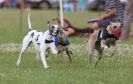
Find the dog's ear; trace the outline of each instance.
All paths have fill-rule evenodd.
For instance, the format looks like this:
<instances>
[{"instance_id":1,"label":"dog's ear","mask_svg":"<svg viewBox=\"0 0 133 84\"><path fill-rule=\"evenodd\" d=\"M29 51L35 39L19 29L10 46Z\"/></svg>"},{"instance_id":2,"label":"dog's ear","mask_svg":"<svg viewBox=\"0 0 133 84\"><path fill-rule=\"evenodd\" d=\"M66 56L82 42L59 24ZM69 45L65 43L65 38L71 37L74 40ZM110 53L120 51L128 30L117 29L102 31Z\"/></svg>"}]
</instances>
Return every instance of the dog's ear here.
<instances>
[{"instance_id":1,"label":"dog's ear","mask_svg":"<svg viewBox=\"0 0 133 84\"><path fill-rule=\"evenodd\" d=\"M49 31L51 31L51 25L49 20L47 23Z\"/></svg>"},{"instance_id":2,"label":"dog's ear","mask_svg":"<svg viewBox=\"0 0 133 84\"><path fill-rule=\"evenodd\" d=\"M46 23L49 24L51 22L49 21Z\"/></svg>"},{"instance_id":3,"label":"dog's ear","mask_svg":"<svg viewBox=\"0 0 133 84\"><path fill-rule=\"evenodd\" d=\"M50 21L47 21L47 25L49 26L50 25Z\"/></svg>"},{"instance_id":4,"label":"dog's ear","mask_svg":"<svg viewBox=\"0 0 133 84\"><path fill-rule=\"evenodd\" d=\"M47 22L48 28L52 27L51 26L50 21Z\"/></svg>"}]
</instances>

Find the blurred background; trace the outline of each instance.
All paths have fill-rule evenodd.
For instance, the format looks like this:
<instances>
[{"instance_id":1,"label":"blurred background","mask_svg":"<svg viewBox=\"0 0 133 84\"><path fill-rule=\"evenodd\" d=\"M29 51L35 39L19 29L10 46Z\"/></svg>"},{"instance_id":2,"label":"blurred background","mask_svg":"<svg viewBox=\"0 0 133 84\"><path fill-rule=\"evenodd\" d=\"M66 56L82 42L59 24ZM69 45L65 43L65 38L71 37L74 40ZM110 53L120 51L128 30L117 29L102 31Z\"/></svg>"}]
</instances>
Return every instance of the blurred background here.
<instances>
[{"instance_id":1,"label":"blurred background","mask_svg":"<svg viewBox=\"0 0 133 84\"><path fill-rule=\"evenodd\" d=\"M0 0L0 84L132 84L133 82L132 76L133 72L133 39L128 39L130 40L120 42L120 45L118 45L118 50L117 50L115 55L111 57L112 52L106 52L108 53L103 56L103 58L97 68L93 68L93 64L92 66L87 66L88 60L88 54L86 48L87 38L79 37L71 37L67 39L69 39L71 43L70 48L73 52L73 54L72 58L73 62L70 64L66 64L60 63L57 56L52 57L51 53L48 59L48 63L51 67L47 70L45 71L40 62L35 59L35 55L34 48L32 45L28 52L26 52L24 57L23 62L20 67L16 67L16 61L17 61L23 37L27 34L28 30L27 16L28 12L27 9L32 9L31 14L31 21L33 29L35 29L42 32L48 28L47 24L47 20L48 22L54 18L59 18L59 0ZM90 24L87 23L88 20L91 19L95 18L104 14L103 9L104 11L104 8L105 0L63 0L64 16L65 19L69 20L72 25L78 28L84 28L89 27ZM94 56L94 62L96 61L97 57L98 56ZM133 30L133 23L131 27L132 32ZM112 47L110 50L113 51ZM120 0L123 1L125 0Z\"/></svg>"},{"instance_id":2,"label":"blurred background","mask_svg":"<svg viewBox=\"0 0 133 84\"><path fill-rule=\"evenodd\" d=\"M24 7L22 8L26 8L41 9L47 9L45 10L50 9L58 9L59 7L59 0L0 0L0 8L15 8L13 9ZM99 10L97 9L103 10L104 6L104 4L105 0L63 0L63 7L65 12L71 12L78 11L93 10Z\"/></svg>"},{"instance_id":3,"label":"blurred background","mask_svg":"<svg viewBox=\"0 0 133 84\"><path fill-rule=\"evenodd\" d=\"M46 29L47 27L46 22L54 18L59 18L59 1L61 0L0 0L0 19L2 20L0 26L1 31L0 32L1 36L0 39L1 39L0 43L6 43L7 41L8 40L9 44L11 42L15 42L19 43L21 40L21 39L26 32L27 34L27 12L26 10L30 8L31 10L32 8L31 17L33 27L37 28L37 30L39 30L44 31L44 27ZM83 28L88 27L89 24L87 22L88 20L96 17L100 15L98 14L103 14L103 12L99 12L99 10L101 11L105 10L104 9L105 0L63 0L64 18L68 19L72 25L73 25L79 28ZM18 39L14 38L14 36L18 36ZM9 42L9 39L6 39L4 38L9 38L9 36L11 40ZM3 33L6 31L8 34ZM15 33L12 33L13 32Z\"/></svg>"},{"instance_id":4,"label":"blurred background","mask_svg":"<svg viewBox=\"0 0 133 84\"><path fill-rule=\"evenodd\" d=\"M0 29L1 29L0 33L2 37L0 37L1 41L0 43L4 43L8 41L8 42L20 42L21 40L21 38L15 39L14 36L19 36L23 37L27 31L27 12L26 10L30 8L31 9L32 9L31 17L32 25L39 30L44 31L44 28L47 28L46 22L54 18L59 18L59 1L61 0L0 0L0 19L2 20L0 25ZM82 28L82 29L90 26L91 25L86 22L90 19L92 19L101 16L104 14L105 2L107 0L63 0L64 18L70 21L71 24L78 28ZM9 39L5 39L6 36L7 38L10 36L11 40L12 41L9 41ZM5 35L5 30L8 34L8 35L6 33ZM123 1L124 3L124 0L120 0ZM20 35L17 34L21 33L20 34ZM19 10L22 9L24 10ZM8 30L10 29L11 31ZM14 32L16 33L11 33ZM15 34L17 35L14 35Z\"/></svg>"}]
</instances>

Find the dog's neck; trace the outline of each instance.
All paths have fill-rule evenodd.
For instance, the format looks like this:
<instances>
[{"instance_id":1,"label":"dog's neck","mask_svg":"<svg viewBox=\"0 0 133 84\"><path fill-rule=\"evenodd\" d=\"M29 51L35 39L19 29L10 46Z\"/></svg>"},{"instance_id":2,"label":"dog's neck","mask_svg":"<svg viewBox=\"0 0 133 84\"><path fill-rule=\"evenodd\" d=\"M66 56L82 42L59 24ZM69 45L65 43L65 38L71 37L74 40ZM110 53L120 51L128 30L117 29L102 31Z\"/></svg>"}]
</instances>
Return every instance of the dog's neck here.
<instances>
[{"instance_id":1,"label":"dog's neck","mask_svg":"<svg viewBox=\"0 0 133 84\"><path fill-rule=\"evenodd\" d=\"M50 31L48 29L44 34L46 35L44 35L47 40L53 40L54 36L50 35Z\"/></svg>"}]
</instances>

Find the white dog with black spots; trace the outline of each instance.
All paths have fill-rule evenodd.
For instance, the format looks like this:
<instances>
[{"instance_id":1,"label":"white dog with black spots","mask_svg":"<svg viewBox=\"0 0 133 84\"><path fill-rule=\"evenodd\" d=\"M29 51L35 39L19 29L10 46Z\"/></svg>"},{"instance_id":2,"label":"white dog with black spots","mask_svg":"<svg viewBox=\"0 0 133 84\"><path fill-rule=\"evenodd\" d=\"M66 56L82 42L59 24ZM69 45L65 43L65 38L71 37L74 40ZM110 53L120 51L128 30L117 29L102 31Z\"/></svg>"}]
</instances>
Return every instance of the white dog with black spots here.
<instances>
[{"instance_id":1,"label":"white dog with black spots","mask_svg":"<svg viewBox=\"0 0 133 84\"><path fill-rule=\"evenodd\" d=\"M54 42L54 37L58 34L60 27L60 26L53 24L55 25L51 25L48 21L48 30L47 30L44 32L39 32L35 30L32 30L30 18L30 12L29 10L28 16L28 20L29 30L30 30L27 35L23 38L21 51L18 59L16 64L18 67L21 62L21 58L23 54L31 43L32 43L34 44L37 55L37 58L40 59L41 59L42 63L44 68L48 68L49 66L47 64L46 59L46 55L47 49L51 49L51 50L53 54L57 54L58 52Z\"/></svg>"}]
</instances>

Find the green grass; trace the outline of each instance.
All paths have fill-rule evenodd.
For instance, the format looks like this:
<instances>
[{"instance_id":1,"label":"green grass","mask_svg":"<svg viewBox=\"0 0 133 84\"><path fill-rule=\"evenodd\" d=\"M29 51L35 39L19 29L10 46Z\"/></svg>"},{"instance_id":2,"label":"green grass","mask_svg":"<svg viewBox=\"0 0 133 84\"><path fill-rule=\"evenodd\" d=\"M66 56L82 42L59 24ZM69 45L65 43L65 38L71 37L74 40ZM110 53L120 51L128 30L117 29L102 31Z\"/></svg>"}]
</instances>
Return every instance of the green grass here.
<instances>
[{"instance_id":1,"label":"green grass","mask_svg":"<svg viewBox=\"0 0 133 84\"><path fill-rule=\"evenodd\" d=\"M16 47L16 51L11 52L9 51L13 49L14 48L9 46L7 51L4 51L5 48L3 46L3 51L0 47L0 84L132 84L133 80L132 76L133 72L132 73L133 67L133 55L132 53L128 54L128 52L126 53L122 53L125 51L121 51L121 55L120 53L118 53L112 57L106 56L103 57L99 64L96 68L93 68L93 65L89 66L87 66L88 59L87 56L87 52L84 45L86 42L81 38L75 37L71 37L70 40L74 46L72 49L74 54L72 57L73 62L70 64L64 64L60 63L58 57L54 56L50 54L49 58L47 60L48 64L50 68L46 70L44 69L41 62L36 60L35 58L35 54L34 50L31 52L26 52L19 67L16 67L16 61L18 57L19 51L19 46ZM20 11L18 10L1 9L0 12L0 21L1 19L0 28L0 45L11 43L13 43L20 44L23 37L27 32L28 31L27 18L27 13L25 10L23 11L22 28L21 33L19 29L20 27ZM57 17L57 11L53 10L49 11L39 10L32 10L31 16L32 22L33 27L34 27L38 30L42 31L46 30L47 26L46 22L51 19ZM89 25L85 22L90 18L96 17L99 13L89 12L78 12L76 13L65 13L65 17L70 20L71 20L72 24L79 27L85 27ZM124 44L132 44L133 42L132 38L129 40L121 43ZM96 59L96 57L94 57L94 62Z\"/></svg>"}]
</instances>

